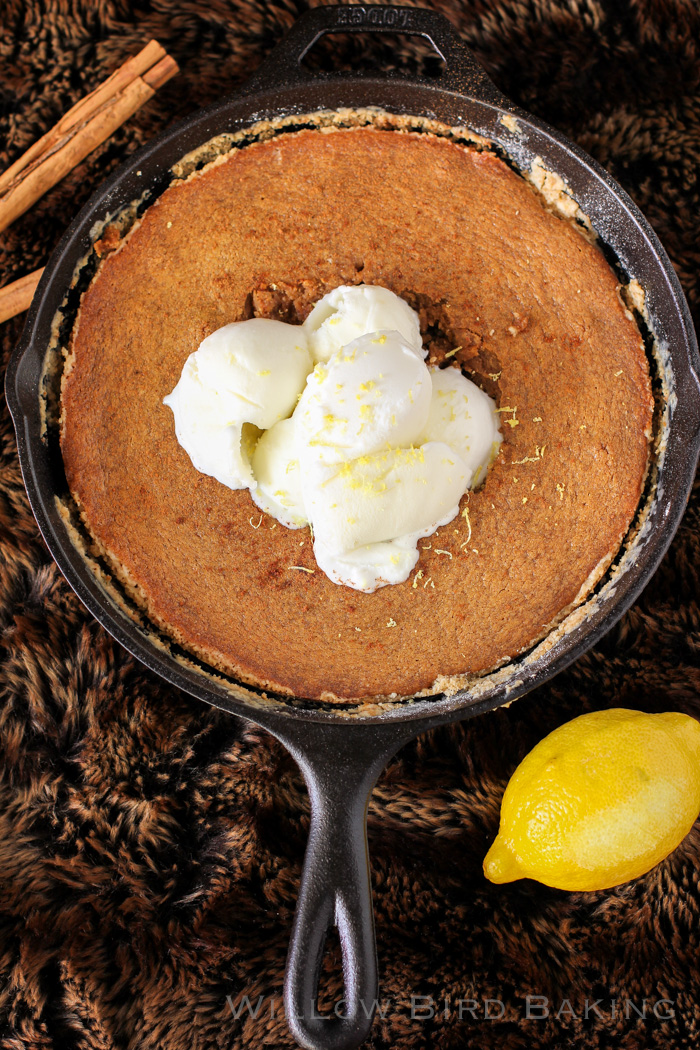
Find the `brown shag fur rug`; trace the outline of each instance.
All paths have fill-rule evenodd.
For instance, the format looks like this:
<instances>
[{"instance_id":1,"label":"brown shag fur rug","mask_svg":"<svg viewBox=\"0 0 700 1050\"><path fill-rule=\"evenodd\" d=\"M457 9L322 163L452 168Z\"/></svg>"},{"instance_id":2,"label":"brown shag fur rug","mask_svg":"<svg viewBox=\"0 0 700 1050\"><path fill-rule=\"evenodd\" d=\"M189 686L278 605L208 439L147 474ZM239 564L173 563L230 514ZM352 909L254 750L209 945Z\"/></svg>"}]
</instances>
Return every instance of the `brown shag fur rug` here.
<instances>
[{"instance_id":1,"label":"brown shag fur rug","mask_svg":"<svg viewBox=\"0 0 700 1050\"><path fill-rule=\"evenodd\" d=\"M23 489L10 419L3 404L0 509L0 750L0 1045L7 1050L212 1049L293 1045L280 1009L283 971L308 826L308 802L300 773L283 749L264 732L205 707L144 670L96 625L64 582L41 541ZM383 1009L367 1046L386 1048L694 1048L700 1045L700 885L700 828L648 876L606 893L562 893L528 882L492 887L481 874L482 858L497 829L501 791L519 760L547 731L586 710L615 706L700 713L700 493L696 490L673 546L640 600L601 644L553 682L510 708L419 738L393 760L373 796L369 825ZM611 171L646 213L672 257L698 321L700 311L700 10L691 0L436 0L503 92L577 141ZM245 0L2 0L0 10L0 169L19 154L70 106L152 36L180 61L182 72L105 144L0 237L1 283L42 265L74 212L108 173L163 126L236 88L255 68L306 5L290 0L256 3ZM346 62L414 70L431 61L418 43L364 38L341 44ZM0 328L5 362L22 329L19 318ZM340 54L329 46L317 58L318 67L333 68ZM432 997L436 1011L413 1009L410 996ZM239 1004L265 996L256 1018ZM548 1018L541 998L526 1017L526 995L547 998Z\"/></svg>"}]
</instances>

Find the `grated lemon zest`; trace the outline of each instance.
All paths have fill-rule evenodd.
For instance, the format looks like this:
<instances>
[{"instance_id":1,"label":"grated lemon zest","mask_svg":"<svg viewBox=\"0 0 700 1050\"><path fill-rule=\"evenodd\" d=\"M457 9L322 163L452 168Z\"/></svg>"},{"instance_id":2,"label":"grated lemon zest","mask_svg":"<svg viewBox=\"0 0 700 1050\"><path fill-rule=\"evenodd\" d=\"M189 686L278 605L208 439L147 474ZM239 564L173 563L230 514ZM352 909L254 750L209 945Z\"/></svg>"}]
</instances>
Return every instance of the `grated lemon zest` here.
<instances>
[{"instance_id":1,"label":"grated lemon zest","mask_svg":"<svg viewBox=\"0 0 700 1050\"><path fill-rule=\"evenodd\" d=\"M466 541L467 543L471 540L472 532L472 527L470 519L468 506L464 510L462 513L469 531L468 536Z\"/></svg>"},{"instance_id":2,"label":"grated lemon zest","mask_svg":"<svg viewBox=\"0 0 700 1050\"><path fill-rule=\"evenodd\" d=\"M537 462L543 458L546 445L541 446L535 445L535 457L526 457L517 461L513 461L513 465L518 465L531 462Z\"/></svg>"}]
</instances>

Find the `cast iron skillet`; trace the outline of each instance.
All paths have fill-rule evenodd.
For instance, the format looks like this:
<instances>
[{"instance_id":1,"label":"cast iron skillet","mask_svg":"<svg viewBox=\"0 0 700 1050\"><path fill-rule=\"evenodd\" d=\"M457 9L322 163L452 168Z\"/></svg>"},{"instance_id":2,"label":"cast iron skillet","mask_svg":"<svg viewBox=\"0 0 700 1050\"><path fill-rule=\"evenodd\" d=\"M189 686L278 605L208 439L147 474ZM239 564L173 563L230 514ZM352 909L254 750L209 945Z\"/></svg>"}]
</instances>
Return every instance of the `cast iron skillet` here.
<instances>
[{"instance_id":1,"label":"cast iron skillet","mask_svg":"<svg viewBox=\"0 0 700 1050\"><path fill-rule=\"evenodd\" d=\"M357 1046L368 1036L377 989L377 968L366 835L367 800L380 771L400 746L422 731L494 708L527 692L563 669L597 641L631 605L660 562L684 511L700 446L700 396L698 351L687 306L669 259L644 217L604 170L561 135L513 105L497 91L444 17L429 10L388 6L320 7L305 13L259 71L237 95L195 114L143 148L107 180L73 221L44 271L7 376L7 397L16 427L20 462L33 511L49 549L72 587L98 621L123 645L151 669L197 698L264 726L287 747L303 770L311 800L311 827L288 958L284 1001L296 1040L312 1050L340 1050ZM378 106L390 112L433 117L450 126L466 126L494 142L523 170L539 155L548 169L564 177L573 195L628 274L637 278L645 290L652 327L666 356L661 368L672 391L667 438L646 526L635 542L635 555L589 604L589 613L550 648L512 662L504 676L458 693L399 703L375 716L296 699L268 698L177 659L133 621L102 588L73 545L54 500L67 489L56 445L42 439L40 409L42 367L54 318L80 259L90 250L92 225L139 197L148 186L159 193L165 172L185 154L217 134L239 130L257 121L330 108ZM322 34L336 31L401 32L425 37L445 61L444 73L436 80L351 74L309 74L300 61ZM345 994L344 1015L321 1018L316 1013L318 978L326 932L335 923L342 947ZM518 120L511 131L499 119L510 114Z\"/></svg>"}]
</instances>

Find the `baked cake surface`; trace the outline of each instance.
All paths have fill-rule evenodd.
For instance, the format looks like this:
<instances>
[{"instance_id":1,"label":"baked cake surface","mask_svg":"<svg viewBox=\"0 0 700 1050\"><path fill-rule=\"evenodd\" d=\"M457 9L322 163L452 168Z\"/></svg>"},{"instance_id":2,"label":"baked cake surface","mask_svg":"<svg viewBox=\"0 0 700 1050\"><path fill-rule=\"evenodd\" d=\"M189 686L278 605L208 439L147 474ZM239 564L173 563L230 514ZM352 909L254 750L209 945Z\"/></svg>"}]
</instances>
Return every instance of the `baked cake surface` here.
<instances>
[{"instance_id":1,"label":"baked cake surface","mask_svg":"<svg viewBox=\"0 0 700 1050\"><path fill-rule=\"evenodd\" d=\"M639 330L620 299L618 281L600 252L570 224L548 210L532 187L495 156L436 136L361 128L290 133L238 150L163 193L117 251L105 258L82 300L62 389L62 449L68 482L91 533L120 576L130 581L153 618L187 648L246 682L306 697L366 698L428 691L438 677L484 672L533 643L589 588L619 548L639 502L647 464L652 411L649 370ZM384 284L419 310L431 362L455 361L499 401L504 442L483 486L462 499L462 515L419 544L420 560L408 581L366 595L334 584L316 567L308 530L289 530L257 511L247 490L233 491L197 472L175 438L172 414L161 402L177 383L185 360L206 336L224 324L256 315L300 323L320 297L339 284Z\"/></svg>"}]
</instances>

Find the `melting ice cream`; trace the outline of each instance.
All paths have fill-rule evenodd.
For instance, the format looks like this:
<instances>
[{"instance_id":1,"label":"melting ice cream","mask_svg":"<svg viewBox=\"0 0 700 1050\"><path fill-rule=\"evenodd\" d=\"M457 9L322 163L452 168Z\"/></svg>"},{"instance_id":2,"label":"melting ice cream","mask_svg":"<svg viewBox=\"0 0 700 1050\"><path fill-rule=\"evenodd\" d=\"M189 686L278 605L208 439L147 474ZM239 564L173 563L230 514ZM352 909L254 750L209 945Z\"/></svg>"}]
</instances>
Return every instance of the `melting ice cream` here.
<instances>
[{"instance_id":1,"label":"melting ice cream","mask_svg":"<svg viewBox=\"0 0 700 1050\"><path fill-rule=\"evenodd\" d=\"M481 480L501 441L494 401L453 366L443 369L426 367L417 314L401 299L383 287L339 287L320 300L302 327L261 319L230 324L210 335L186 361L180 381L165 401L175 415L176 437L198 469L232 488L249 488L255 504L289 529L312 525L316 563L333 581L366 592L406 580L418 559L417 540L455 518L464 491Z\"/></svg>"}]
</instances>

